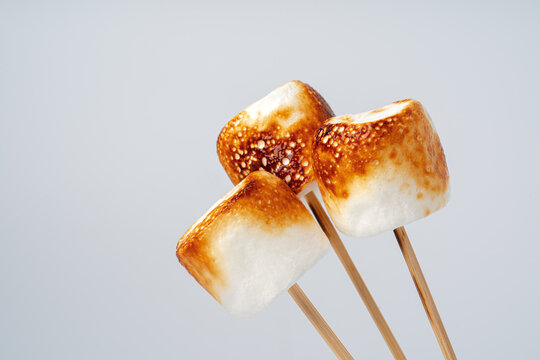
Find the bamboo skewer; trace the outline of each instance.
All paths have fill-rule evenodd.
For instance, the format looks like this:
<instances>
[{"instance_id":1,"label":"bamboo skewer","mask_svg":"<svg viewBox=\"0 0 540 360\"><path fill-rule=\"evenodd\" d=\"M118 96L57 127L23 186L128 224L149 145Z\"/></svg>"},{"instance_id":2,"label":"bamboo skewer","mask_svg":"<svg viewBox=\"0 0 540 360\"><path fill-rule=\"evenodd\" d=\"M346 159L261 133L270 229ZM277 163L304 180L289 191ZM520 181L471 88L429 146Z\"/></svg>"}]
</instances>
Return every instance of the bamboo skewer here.
<instances>
[{"instance_id":1,"label":"bamboo skewer","mask_svg":"<svg viewBox=\"0 0 540 360\"><path fill-rule=\"evenodd\" d=\"M394 233L399 245L414 282L436 337L445 359L450 360L455 360L457 359L451 344L436 306L420 266L406 232L403 226L395 229Z\"/></svg>"},{"instance_id":2,"label":"bamboo skewer","mask_svg":"<svg viewBox=\"0 0 540 360\"><path fill-rule=\"evenodd\" d=\"M406 358L379 309L346 249L336 230L315 194L311 191L304 196L316 219L327 236L331 245L345 269L373 319L395 359L402 360Z\"/></svg>"},{"instance_id":3,"label":"bamboo skewer","mask_svg":"<svg viewBox=\"0 0 540 360\"><path fill-rule=\"evenodd\" d=\"M306 316L318 332L334 353L339 360L355 360L341 342L305 294L298 284L295 284L288 289L290 295Z\"/></svg>"}]
</instances>

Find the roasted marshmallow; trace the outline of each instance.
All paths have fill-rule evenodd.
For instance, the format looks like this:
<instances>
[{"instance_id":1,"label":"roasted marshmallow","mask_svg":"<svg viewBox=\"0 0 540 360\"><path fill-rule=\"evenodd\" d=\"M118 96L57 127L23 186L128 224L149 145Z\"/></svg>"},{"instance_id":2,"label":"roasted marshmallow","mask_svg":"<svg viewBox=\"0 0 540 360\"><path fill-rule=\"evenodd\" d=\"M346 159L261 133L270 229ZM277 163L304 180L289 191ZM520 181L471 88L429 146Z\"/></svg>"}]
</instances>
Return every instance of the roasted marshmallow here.
<instances>
[{"instance_id":1,"label":"roasted marshmallow","mask_svg":"<svg viewBox=\"0 0 540 360\"><path fill-rule=\"evenodd\" d=\"M286 183L268 172L256 171L248 176L221 199L183 235L177 246L177 257L190 274L220 303L231 313L240 316L250 316L262 310L279 295L295 283L304 272L312 267L328 251L329 243L324 234L309 212Z\"/></svg>"},{"instance_id":2,"label":"roasted marshmallow","mask_svg":"<svg viewBox=\"0 0 540 360\"><path fill-rule=\"evenodd\" d=\"M329 119L316 135L313 152L314 169L323 199L330 214L337 227L346 234L359 237L373 235L393 229L424 217L445 206L449 198L449 176L443 149L430 116L418 101L409 99L396 102L382 108L361 114L340 116Z\"/></svg>"},{"instance_id":3,"label":"roasted marshmallow","mask_svg":"<svg viewBox=\"0 0 540 360\"><path fill-rule=\"evenodd\" d=\"M227 123L220 133L217 143L217 150L220 161L233 183L237 184L250 173L257 170L265 170L276 175L286 182L297 195L305 186L314 181L314 176L311 164L311 144L317 130L323 125L324 121L333 116L333 112L321 96L310 86L299 81L291 81L271 92L265 97L251 105Z\"/></svg>"}]
</instances>

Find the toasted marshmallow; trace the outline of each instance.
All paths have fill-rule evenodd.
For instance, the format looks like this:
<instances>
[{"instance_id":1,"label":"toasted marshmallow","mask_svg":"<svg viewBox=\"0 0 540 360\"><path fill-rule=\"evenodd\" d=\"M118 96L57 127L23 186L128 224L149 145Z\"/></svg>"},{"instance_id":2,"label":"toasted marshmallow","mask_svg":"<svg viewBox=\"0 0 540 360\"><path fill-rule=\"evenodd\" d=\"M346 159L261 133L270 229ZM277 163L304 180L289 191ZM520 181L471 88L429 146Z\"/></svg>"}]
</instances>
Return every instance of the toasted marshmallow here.
<instances>
[{"instance_id":1,"label":"toasted marshmallow","mask_svg":"<svg viewBox=\"0 0 540 360\"><path fill-rule=\"evenodd\" d=\"M323 98L310 86L299 81L290 81L272 92L265 97L251 105L227 123L220 133L217 143L217 150L220 161L233 183L237 184L250 173L257 170L265 170L279 177L287 183L296 194L300 193L305 186L315 180L311 165L311 144L316 131L323 125L324 121L333 116L333 112Z\"/></svg>"},{"instance_id":2,"label":"toasted marshmallow","mask_svg":"<svg viewBox=\"0 0 540 360\"><path fill-rule=\"evenodd\" d=\"M393 229L424 217L443 207L449 199L449 176L444 153L439 138L428 114L418 101L409 99L396 102L382 108L361 114L340 116L329 119L317 133L314 144L313 156L314 168L323 199L330 214L337 227L344 233L354 236L369 236Z\"/></svg>"},{"instance_id":3,"label":"toasted marshmallow","mask_svg":"<svg viewBox=\"0 0 540 360\"><path fill-rule=\"evenodd\" d=\"M220 303L231 313L240 316L250 316L262 310L279 295L295 283L304 272L313 266L328 250L329 244L324 234L306 208L288 186L281 180L268 172L257 171L252 173L230 191L226 196L221 199L183 235L177 246L177 256L180 262L197 281Z\"/></svg>"}]
</instances>

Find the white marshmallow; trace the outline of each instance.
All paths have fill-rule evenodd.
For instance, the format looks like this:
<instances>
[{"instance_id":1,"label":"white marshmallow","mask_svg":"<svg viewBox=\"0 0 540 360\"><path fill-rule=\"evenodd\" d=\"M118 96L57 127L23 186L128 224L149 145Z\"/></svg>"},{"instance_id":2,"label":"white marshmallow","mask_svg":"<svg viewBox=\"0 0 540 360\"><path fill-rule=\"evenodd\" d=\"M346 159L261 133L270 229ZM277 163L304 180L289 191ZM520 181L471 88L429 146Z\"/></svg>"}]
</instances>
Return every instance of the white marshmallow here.
<instances>
[{"instance_id":1,"label":"white marshmallow","mask_svg":"<svg viewBox=\"0 0 540 360\"><path fill-rule=\"evenodd\" d=\"M207 291L231 313L240 316L251 316L262 310L279 295L291 286L328 251L329 245L328 240L309 212L286 184L275 176L263 171L257 171L252 173L216 204L182 236L177 247L177 257L184 266Z\"/></svg>"},{"instance_id":2,"label":"white marshmallow","mask_svg":"<svg viewBox=\"0 0 540 360\"><path fill-rule=\"evenodd\" d=\"M393 229L424 217L443 207L448 201L450 192L449 177L444 153L439 138L428 114L419 102L408 99L391 104L380 109L361 114L340 116L330 119L318 132L315 140L313 154L313 164L318 184L324 201L332 219L340 231L353 236L369 236Z\"/></svg>"}]
</instances>

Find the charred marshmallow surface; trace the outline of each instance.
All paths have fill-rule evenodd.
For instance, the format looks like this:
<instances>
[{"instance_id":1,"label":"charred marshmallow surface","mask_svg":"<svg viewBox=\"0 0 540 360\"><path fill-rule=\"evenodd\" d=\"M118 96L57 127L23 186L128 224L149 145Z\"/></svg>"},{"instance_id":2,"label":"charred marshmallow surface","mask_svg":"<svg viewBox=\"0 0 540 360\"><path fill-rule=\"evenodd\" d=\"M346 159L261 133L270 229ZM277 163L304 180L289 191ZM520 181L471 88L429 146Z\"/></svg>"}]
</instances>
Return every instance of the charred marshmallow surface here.
<instances>
[{"instance_id":1,"label":"charred marshmallow surface","mask_svg":"<svg viewBox=\"0 0 540 360\"><path fill-rule=\"evenodd\" d=\"M438 136L428 114L419 102L409 99L396 102L382 108L365 113L341 116L330 119L316 134L313 153L314 168L323 199L336 226L344 233L355 236L369 236L398 227L428 215L444 206L448 202L449 192L449 176L444 153Z\"/></svg>"},{"instance_id":2,"label":"charred marshmallow surface","mask_svg":"<svg viewBox=\"0 0 540 360\"><path fill-rule=\"evenodd\" d=\"M297 195L308 183L315 181L311 165L311 144L313 137L324 121L333 116L332 110L320 95L308 85L298 81L290 81L247 108L227 123L218 137L217 148L219 159L233 183L237 184L250 173L257 170L265 170L276 175L286 182Z\"/></svg>"},{"instance_id":3,"label":"charred marshmallow surface","mask_svg":"<svg viewBox=\"0 0 540 360\"><path fill-rule=\"evenodd\" d=\"M281 180L268 172L256 171L248 176L219 201L183 235L177 246L177 256L180 262L197 281L219 302L230 312L239 316L250 316L262 310L275 298L294 284L303 273L314 265L328 250L329 243L324 234L309 212L288 186Z\"/></svg>"}]
</instances>

